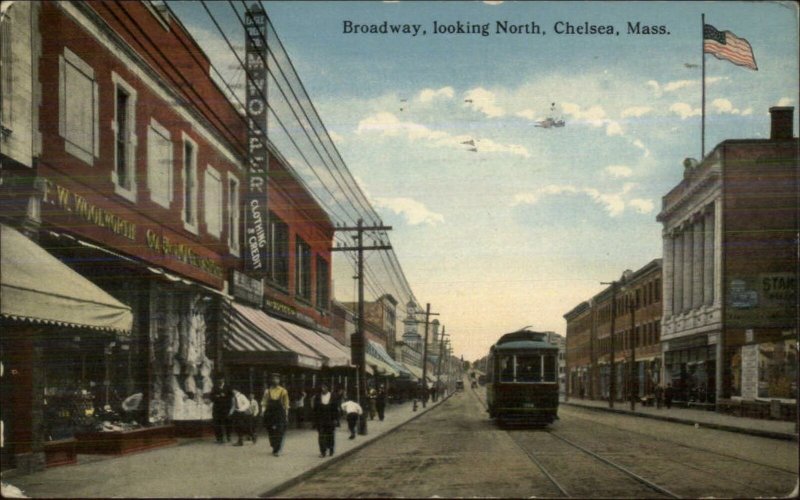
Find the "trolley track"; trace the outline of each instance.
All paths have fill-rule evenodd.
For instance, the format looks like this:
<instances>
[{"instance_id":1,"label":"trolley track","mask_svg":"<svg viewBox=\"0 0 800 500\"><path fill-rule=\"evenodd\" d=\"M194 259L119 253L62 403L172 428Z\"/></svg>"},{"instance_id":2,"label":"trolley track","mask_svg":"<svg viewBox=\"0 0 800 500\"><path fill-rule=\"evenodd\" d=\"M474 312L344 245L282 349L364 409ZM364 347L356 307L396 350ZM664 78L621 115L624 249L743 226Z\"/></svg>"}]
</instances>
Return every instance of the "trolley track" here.
<instances>
[{"instance_id":1,"label":"trolley track","mask_svg":"<svg viewBox=\"0 0 800 500\"><path fill-rule=\"evenodd\" d=\"M644 486L649 490L670 498L681 498L680 496L661 486L650 481L635 473L627 468L608 459L548 429L545 433L574 449L578 450L587 455L599 461L621 473L625 476ZM512 432L506 431L506 433L512 441L539 469L558 490L564 497L571 498L575 496L580 497L585 496L585 493L573 495L560 483L542 461L514 436ZM484 409L488 409L486 403L478 394L473 387L471 391Z\"/></svg>"}]
</instances>

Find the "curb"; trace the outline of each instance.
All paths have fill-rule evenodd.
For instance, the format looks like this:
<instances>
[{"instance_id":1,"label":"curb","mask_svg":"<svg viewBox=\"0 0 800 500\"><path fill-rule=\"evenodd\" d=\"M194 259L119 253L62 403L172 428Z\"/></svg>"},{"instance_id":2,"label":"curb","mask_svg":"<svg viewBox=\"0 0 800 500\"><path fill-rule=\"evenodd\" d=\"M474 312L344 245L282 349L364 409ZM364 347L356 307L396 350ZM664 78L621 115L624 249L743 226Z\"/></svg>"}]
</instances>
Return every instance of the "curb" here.
<instances>
[{"instance_id":1,"label":"curb","mask_svg":"<svg viewBox=\"0 0 800 500\"><path fill-rule=\"evenodd\" d=\"M745 428L722 424L697 422L681 418L648 414L635 412L613 408L607 408L576 404L567 402L561 402L558 404L577 408L581 408L594 411L613 413L637 417L641 417L693 426L697 423L702 427L731 432L787 441L798 441L798 435L796 434Z\"/></svg>"},{"instance_id":2,"label":"curb","mask_svg":"<svg viewBox=\"0 0 800 500\"><path fill-rule=\"evenodd\" d=\"M441 404L457 393L457 391L441 399L435 404L429 406L419 411L416 415L381 434L372 436L367 438L351 449L315 466L273 487L267 491L256 495L258 498L268 498L276 496L280 492L300 483L307 478L319 472L328 468L358 451L370 444L393 433L397 430L414 421Z\"/></svg>"}]
</instances>

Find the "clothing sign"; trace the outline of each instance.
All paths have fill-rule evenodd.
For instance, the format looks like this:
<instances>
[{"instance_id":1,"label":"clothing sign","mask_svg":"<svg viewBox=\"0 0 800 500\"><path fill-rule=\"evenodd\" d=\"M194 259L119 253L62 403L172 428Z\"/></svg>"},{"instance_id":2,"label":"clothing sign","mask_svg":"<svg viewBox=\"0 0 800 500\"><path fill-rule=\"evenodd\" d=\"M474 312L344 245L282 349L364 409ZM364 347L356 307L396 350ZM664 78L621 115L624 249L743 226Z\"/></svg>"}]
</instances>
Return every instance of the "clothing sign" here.
<instances>
[{"instance_id":1,"label":"clothing sign","mask_svg":"<svg viewBox=\"0 0 800 500\"><path fill-rule=\"evenodd\" d=\"M266 234L267 202L267 178L269 157L267 147L267 107L266 94L267 68L266 64L267 56L266 38L267 34L267 14L257 2L248 9L246 16L245 69L248 76L246 82L246 108L248 124L248 134L247 183L244 211L245 216L246 238L245 266L249 274L258 277L266 276L267 243Z\"/></svg>"}]
</instances>

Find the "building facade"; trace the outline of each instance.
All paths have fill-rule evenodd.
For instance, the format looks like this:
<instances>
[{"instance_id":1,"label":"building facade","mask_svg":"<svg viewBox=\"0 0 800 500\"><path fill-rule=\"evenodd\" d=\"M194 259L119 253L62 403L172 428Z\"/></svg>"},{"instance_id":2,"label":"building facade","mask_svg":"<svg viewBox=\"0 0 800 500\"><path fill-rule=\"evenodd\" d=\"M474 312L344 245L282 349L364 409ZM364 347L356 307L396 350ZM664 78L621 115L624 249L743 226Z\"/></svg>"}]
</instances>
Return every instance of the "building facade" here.
<instances>
[{"instance_id":1,"label":"building facade","mask_svg":"<svg viewBox=\"0 0 800 500\"><path fill-rule=\"evenodd\" d=\"M798 140L793 135L793 107L772 107L770 111L772 121L770 139L727 140L719 144L700 163L686 159L683 180L664 196L658 220L663 224L664 262L664 294L663 347L667 380L671 381L681 399L712 402L777 400L792 409L797 397L797 244Z\"/></svg>"},{"instance_id":2,"label":"building facade","mask_svg":"<svg viewBox=\"0 0 800 500\"><path fill-rule=\"evenodd\" d=\"M635 272L628 270L617 280L589 300L581 303L566 314L566 364L568 397L579 398L626 400L630 398L646 398L654 394L656 386L661 383L660 327L661 319L661 259L655 259Z\"/></svg>"}]
</instances>

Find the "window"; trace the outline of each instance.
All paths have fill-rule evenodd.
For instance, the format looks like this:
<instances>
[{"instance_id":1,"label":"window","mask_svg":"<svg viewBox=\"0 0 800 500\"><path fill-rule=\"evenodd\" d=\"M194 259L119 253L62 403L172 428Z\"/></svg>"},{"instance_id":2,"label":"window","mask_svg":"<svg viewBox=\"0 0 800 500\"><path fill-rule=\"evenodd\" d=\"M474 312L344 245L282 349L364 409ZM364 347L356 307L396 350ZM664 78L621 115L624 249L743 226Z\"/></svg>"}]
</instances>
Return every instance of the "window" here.
<instances>
[{"instance_id":1,"label":"window","mask_svg":"<svg viewBox=\"0 0 800 500\"><path fill-rule=\"evenodd\" d=\"M240 221L239 181L235 176L228 175L228 207L227 214L228 236L228 242L231 253L238 255L240 250Z\"/></svg>"},{"instance_id":2,"label":"window","mask_svg":"<svg viewBox=\"0 0 800 500\"><path fill-rule=\"evenodd\" d=\"M204 184L204 217L207 232L211 235L219 238L222 232L223 212L223 200L222 183L220 173L211 166L207 166L205 171Z\"/></svg>"},{"instance_id":3,"label":"window","mask_svg":"<svg viewBox=\"0 0 800 500\"><path fill-rule=\"evenodd\" d=\"M311 282L311 250L308 244L298 237L296 244L296 255L295 290L297 297L310 301L311 297L311 292L310 288Z\"/></svg>"},{"instance_id":4,"label":"window","mask_svg":"<svg viewBox=\"0 0 800 500\"><path fill-rule=\"evenodd\" d=\"M269 260L268 277L273 283L288 289L289 253L289 231L288 226L278 217L270 211L269 218Z\"/></svg>"},{"instance_id":5,"label":"window","mask_svg":"<svg viewBox=\"0 0 800 500\"><path fill-rule=\"evenodd\" d=\"M518 355L516 361L516 382L542 382L542 356L536 354L524 355L526 356Z\"/></svg>"},{"instance_id":6,"label":"window","mask_svg":"<svg viewBox=\"0 0 800 500\"><path fill-rule=\"evenodd\" d=\"M655 283L654 289L655 295L655 301L660 301L661 299L661 280L656 278Z\"/></svg>"},{"instance_id":7,"label":"window","mask_svg":"<svg viewBox=\"0 0 800 500\"><path fill-rule=\"evenodd\" d=\"M115 113L111 126L114 136L114 166L111 177L115 187L115 192L131 201L136 202L135 164L137 140L135 133L135 113L136 93L134 89L120 78L117 74L112 72L112 80L114 84L115 100Z\"/></svg>"},{"instance_id":8,"label":"window","mask_svg":"<svg viewBox=\"0 0 800 500\"><path fill-rule=\"evenodd\" d=\"M330 274L328 261L317 255L316 262L316 306L321 309L329 309L329 296L330 298L329 284ZM394 325L394 315L392 311L388 310L387 312L388 322L391 329Z\"/></svg>"},{"instance_id":9,"label":"window","mask_svg":"<svg viewBox=\"0 0 800 500\"><path fill-rule=\"evenodd\" d=\"M183 141L183 166L182 170L183 184L183 208L182 215L185 228L196 234L198 232L197 227L197 144L184 134Z\"/></svg>"},{"instance_id":10,"label":"window","mask_svg":"<svg viewBox=\"0 0 800 500\"><path fill-rule=\"evenodd\" d=\"M4 136L11 131L12 112L13 78L13 66L12 47L11 43L12 37L12 20L8 9L0 22L0 125L2 136Z\"/></svg>"},{"instance_id":11,"label":"window","mask_svg":"<svg viewBox=\"0 0 800 500\"><path fill-rule=\"evenodd\" d=\"M151 200L168 209L173 199L173 148L169 131L151 118L147 139L147 181Z\"/></svg>"},{"instance_id":12,"label":"window","mask_svg":"<svg viewBox=\"0 0 800 500\"><path fill-rule=\"evenodd\" d=\"M98 89L93 68L66 47L63 55L59 57L59 133L65 140L65 151L91 165L95 157L99 156L99 134Z\"/></svg>"}]
</instances>

